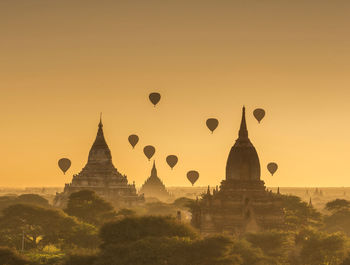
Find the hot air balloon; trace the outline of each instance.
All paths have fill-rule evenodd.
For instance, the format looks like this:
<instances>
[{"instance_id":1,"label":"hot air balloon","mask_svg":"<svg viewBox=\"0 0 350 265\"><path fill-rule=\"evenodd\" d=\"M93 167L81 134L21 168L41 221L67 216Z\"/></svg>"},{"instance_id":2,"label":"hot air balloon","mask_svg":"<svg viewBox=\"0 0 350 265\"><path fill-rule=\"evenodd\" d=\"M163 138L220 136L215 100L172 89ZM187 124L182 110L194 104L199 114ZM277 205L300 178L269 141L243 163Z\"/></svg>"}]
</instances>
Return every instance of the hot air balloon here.
<instances>
[{"instance_id":1,"label":"hot air balloon","mask_svg":"<svg viewBox=\"0 0 350 265\"><path fill-rule=\"evenodd\" d=\"M155 148L153 146L149 145L147 146L145 146L143 150L145 155L148 159L149 161L152 158L155 152Z\"/></svg>"},{"instance_id":2,"label":"hot air balloon","mask_svg":"<svg viewBox=\"0 0 350 265\"><path fill-rule=\"evenodd\" d=\"M272 162L268 164L267 167L268 171L272 174L270 175L274 175L274 174L277 170L278 169L278 165L274 162Z\"/></svg>"},{"instance_id":3,"label":"hot air balloon","mask_svg":"<svg viewBox=\"0 0 350 265\"><path fill-rule=\"evenodd\" d=\"M173 168L177 163L178 161L178 157L175 155L170 155L166 157L166 161L167 163L171 168L172 170Z\"/></svg>"},{"instance_id":4,"label":"hot air balloon","mask_svg":"<svg viewBox=\"0 0 350 265\"><path fill-rule=\"evenodd\" d=\"M151 93L149 94L149 98L152 103L154 106L155 107L157 105L161 98L161 95L158 93L156 92Z\"/></svg>"},{"instance_id":5,"label":"hot air balloon","mask_svg":"<svg viewBox=\"0 0 350 265\"><path fill-rule=\"evenodd\" d=\"M129 142L133 148L135 147L139 140L139 137L137 135L133 134L129 136L128 139Z\"/></svg>"},{"instance_id":6,"label":"hot air balloon","mask_svg":"<svg viewBox=\"0 0 350 265\"><path fill-rule=\"evenodd\" d=\"M209 118L208 120L207 118L206 124L209 130L213 133L216 128L218 127L219 121L217 119L213 118Z\"/></svg>"},{"instance_id":7,"label":"hot air balloon","mask_svg":"<svg viewBox=\"0 0 350 265\"><path fill-rule=\"evenodd\" d=\"M69 169L71 165L71 161L67 158L63 158L59 160L58 163L59 168L62 170L64 174L65 174L68 169Z\"/></svg>"},{"instance_id":8,"label":"hot air balloon","mask_svg":"<svg viewBox=\"0 0 350 265\"><path fill-rule=\"evenodd\" d=\"M256 118L259 123L260 123L260 121L264 118L265 114L265 110L260 108L256 109L255 109L253 113L254 117Z\"/></svg>"},{"instance_id":9,"label":"hot air balloon","mask_svg":"<svg viewBox=\"0 0 350 265\"><path fill-rule=\"evenodd\" d=\"M193 170L191 172L190 170L187 174L187 177L190 182L191 182L192 186L193 186L196 181L197 181L199 177L199 173L197 171Z\"/></svg>"}]
</instances>

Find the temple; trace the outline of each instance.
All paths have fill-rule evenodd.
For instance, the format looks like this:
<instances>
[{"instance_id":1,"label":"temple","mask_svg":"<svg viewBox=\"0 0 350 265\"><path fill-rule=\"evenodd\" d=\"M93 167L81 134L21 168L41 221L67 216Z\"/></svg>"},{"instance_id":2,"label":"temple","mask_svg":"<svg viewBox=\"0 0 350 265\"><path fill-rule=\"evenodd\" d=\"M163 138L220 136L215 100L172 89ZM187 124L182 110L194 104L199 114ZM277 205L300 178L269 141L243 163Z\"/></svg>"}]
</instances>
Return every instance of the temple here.
<instances>
[{"instance_id":1,"label":"temple","mask_svg":"<svg viewBox=\"0 0 350 265\"><path fill-rule=\"evenodd\" d=\"M154 161L150 176L145 182L141 188L139 193L144 195L147 201L147 198L156 198L162 201L167 201L172 198L171 197L165 186L161 180L158 176L156 166Z\"/></svg>"},{"instance_id":2,"label":"temple","mask_svg":"<svg viewBox=\"0 0 350 265\"><path fill-rule=\"evenodd\" d=\"M63 192L57 194L54 200L54 205L58 207L64 207L71 193L86 189L91 190L117 207L130 206L144 201L143 196L138 196L136 192L135 184L128 184L127 176L120 173L113 165L112 160L111 152L106 142L104 137L102 120L100 119L96 138L90 150L87 163L80 173L73 176L72 182L70 184L66 184Z\"/></svg>"},{"instance_id":3,"label":"temple","mask_svg":"<svg viewBox=\"0 0 350 265\"><path fill-rule=\"evenodd\" d=\"M226 164L226 178L221 183L220 188L217 186L212 192L208 186L207 194L203 194L202 198L195 203L192 209L192 224L200 230L202 234L221 233L227 233L233 235L239 235L248 232L253 232L277 228L281 228L284 222L284 217L280 195L267 191L264 182L260 178L260 164L258 155L255 148L248 137L248 133L245 115L245 108L243 107L241 123L237 140L231 149Z\"/></svg>"}]
</instances>

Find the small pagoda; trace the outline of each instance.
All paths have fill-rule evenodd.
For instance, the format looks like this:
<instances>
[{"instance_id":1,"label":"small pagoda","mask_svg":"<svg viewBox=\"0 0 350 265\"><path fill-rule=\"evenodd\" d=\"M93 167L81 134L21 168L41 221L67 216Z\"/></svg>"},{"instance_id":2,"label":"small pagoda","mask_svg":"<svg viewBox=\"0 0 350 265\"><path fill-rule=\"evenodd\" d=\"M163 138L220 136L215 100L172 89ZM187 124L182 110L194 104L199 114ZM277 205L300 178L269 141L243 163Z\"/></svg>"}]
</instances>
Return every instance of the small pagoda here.
<instances>
[{"instance_id":1,"label":"small pagoda","mask_svg":"<svg viewBox=\"0 0 350 265\"><path fill-rule=\"evenodd\" d=\"M281 197L280 195L267 190L264 183L260 178L260 164L258 155L255 148L248 137L248 133L245 116L245 108L243 107L241 124L238 138L230 151L226 165L226 179L221 182L220 188L217 186L213 191L208 187L206 194L203 194L202 198L195 203L192 209L192 224L200 230L202 234L221 233L227 233L233 235L239 235L248 232L253 232L278 228L282 228L284 221L284 216Z\"/></svg>"},{"instance_id":2,"label":"small pagoda","mask_svg":"<svg viewBox=\"0 0 350 265\"><path fill-rule=\"evenodd\" d=\"M147 198L156 198L162 201L167 201L171 199L171 195L170 195L162 181L158 176L156 166L154 161L150 176L145 182L142 186L139 193L144 195L147 201Z\"/></svg>"},{"instance_id":3,"label":"small pagoda","mask_svg":"<svg viewBox=\"0 0 350 265\"><path fill-rule=\"evenodd\" d=\"M143 196L138 196L136 190L135 183L131 184L128 184L127 176L120 173L113 165L112 160L111 152L107 144L104 136L102 120L100 119L96 138L90 150L87 163L80 173L73 176L72 182L65 185L64 191L61 193L57 193L53 204L58 207L64 207L66 204L70 194L82 190L91 190L117 207L125 207L134 205L143 202L144 200Z\"/></svg>"}]
</instances>

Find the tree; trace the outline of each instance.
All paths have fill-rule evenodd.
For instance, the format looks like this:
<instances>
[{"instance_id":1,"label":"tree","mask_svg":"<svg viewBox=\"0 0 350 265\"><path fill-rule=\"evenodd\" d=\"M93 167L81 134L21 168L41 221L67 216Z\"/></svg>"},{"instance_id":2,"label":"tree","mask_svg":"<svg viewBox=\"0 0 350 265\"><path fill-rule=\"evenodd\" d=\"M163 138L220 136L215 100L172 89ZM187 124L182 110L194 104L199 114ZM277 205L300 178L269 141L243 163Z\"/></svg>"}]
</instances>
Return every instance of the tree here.
<instances>
[{"instance_id":1,"label":"tree","mask_svg":"<svg viewBox=\"0 0 350 265\"><path fill-rule=\"evenodd\" d=\"M256 247L261 249L265 255L278 258L280 262L284 262L288 259L288 255L290 251L293 247L294 243L292 239L292 234L285 232L274 230L270 231L266 231L255 233L250 233L245 236L246 240L251 243L253 247Z\"/></svg>"},{"instance_id":2,"label":"tree","mask_svg":"<svg viewBox=\"0 0 350 265\"><path fill-rule=\"evenodd\" d=\"M100 230L100 236L102 240L104 245L123 243L132 241L136 241L143 238L148 237L183 237L194 238L197 236L193 229L190 227L177 222L174 218L169 217L147 216L141 217L128 217L118 221L105 224Z\"/></svg>"},{"instance_id":3,"label":"tree","mask_svg":"<svg viewBox=\"0 0 350 265\"><path fill-rule=\"evenodd\" d=\"M181 198L177 198L173 203L173 205L175 205L177 207L184 209L188 208L196 201L194 200L189 198L183 197L179 197Z\"/></svg>"},{"instance_id":4,"label":"tree","mask_svg":"<svg viewBox=\"0 0 350 265\"><path fill-rule=\"evenodd\" d=\"M119 216L128 217L132 217L136 215L136 212L133 210L125 208L123 208L119 210L116 215Z\"/></svg>"},{"instance_id":5,"label":"tree","mask_svg":"<svg viewBox=\"0 0 350 265\"><path fill-rule=\"evenodd\" d=\"M290 195L279 195L282 200L282 206L285 212L285 224L288 230L294 230L298 228L310 226L321 226L321 214L311 206L307 205L307 203L302 201L299 197Z\"/></svg>"},{"instance_id":6,"label":"tree","mask_svg":"<svg viewBox=\"0 0 350 265\"><path fill-rule=\"evenodd\" d=\"M30 263L28 260L22 257L12 250L6 247L0 247L0 264L3 265L29 265Z\"/></svg>"},{"instance_id":7,"label":"tree","mask_svg":"<svg viewBox=\"0 0 350 265\"><path fill-rule=\"evenodd\" d=\"M40 206L45 207L50 207L48 200L36 194L21 194L23 195L15 196L17 195L11 196L1 196L0 199L0 211L1 211L11 205L16 204L28 204Z\"/></svg>"},{"instance_id":8,"label":"tree","mask_svg":"<svg viewBox=\"0 0 350 265\"><path fill-rule=\"evenodd\" d=\"M334 212L344 210L349 210L350 208L350 201L343 199L337 199L332 201L331 201L326 204L325 208L329 211Z\"/></svg>"},{"instance_id":9,"label":"tree","mask_svg":"<svg viewBox=\"0 0 350 265\"><path fill-rule=\"evenodd\" d=\"M229 239L220 236L216 237L203 239L193 240L177 237L147 237L124 244L114 244L106 246L105 247L97 258L94 265L130 265L128 264L137 265L165 265L163 264L172 265L186 264L205 265L240 265L241 261L239 257L235 255L229 255L229 249L231 242Z\"/></svg>"},{"instance_id":10,"label":"tree","mask_svg":"<svg viewBox=\"0 0 350 265\"><path fill-rule=\"evenodd\" d=\"M94 265L97 257L96 255L81 255L71 254L73 255L69 255L64 263L64 265Z\"/></svg>"},{"instance_id":11,"label":"tree","mask_svg":"<svg viewBox=\"0 0 350 265\"><path fill-rule=\"evenodd\" d=\"M106 224L101 228L100 235L103 242L101 246L101 250L96 256L93 265L127 265L131 264L136 265L165 265L193 264L198 265L241 265L241 260L239 256L231 253L231 239L221 236L199 239L197 235L192 228L177 221L173 218L167 217L143 216L145 217L127 217L121 220Z\"/></svg>"},{"instance_id":12,"label":"tree","mask_svg":"<svg viewBox=\"0 0 350 265\"><path fill-rule=\"evenodd\" d=\"M344 259L346 255L346 241L343 235L338 233L330 234L309 229L301 230L296 237L296 246L300 248L300 253L298 258L301 264L314 265L337 265L341 263Z\"/></svg>"},{"instance_id":13,"label":"tree","mask_svg":"<svg viewBox=\"0 0 350 265\"><path fill-rule=\"evenodd\" d=\"M97 195L96 195L94 191L88 190L81 190L70 195L67 205L67 208L64 210L68 215L76 217L82 221L92 224L96 225L100 225L104 223L113 219L116 215L116 214L112 205Z\"/></svg>"},{"instance_id":14,"label":"tree","mask_svg":"<svg viewBox=\"0 0 350 265\"><path fill-rule=\"evenodd\" d=\"M350 211L348 210L340 210L334 212L330 215L324 217L325 229L326 231L331 232L343 232L349 236L350 236Z\"/></svg>"},{"instance_id":15,"label":"tree","mask_svg":"<svg viewBox=\"0 0 350 265\"><path fill-rule=\"evenodd\" d=\"M230 238L223 236L218 235L216 236L208 237L203 239L199 239L192 242L189 251L184 248L184 252L187 252L188 260L191 260L190 264L212 265L213 264L225 264L229 265L242 264L242 259L240 255L234 254L231 253L233 242ZM185 256L187 255L181 254Z\"/></svg>"},{"instance_id":16,"label":"tree","mask_svg":"<svg viewBox=\"0 0 350 265\"><path fill-rule=\"evenodd\" d=\"M246 265L279 265L278 260L273 257L266 256L261 249L256 247L252 246L252 244L247 241L243 239L244 240L235 240L233 243L231 251L231 255L235 255L241 258L242 262L239 264Z\"/></svg>"},{"instance_id":17,"label":"tree","mask_svg":"<svg viewBox=\"0 0 350 265\"><path fill-rule=\"evenodd\" d=\"M41 248L46 245L53 244L68 248L72 245L76 245L84 247L92 247L99 243L98 242L96 228L90 225L79 222L74 218L70 217L60 210L50 209L32 205L18 204L14 204L3 210L3 214L0 218L0 244L10 246L19 249L21 248L22 240L24 236L26 249L35 248Z\"/></svg>"},{"instance_id":18,"label":"tree","mask_svg":"<svg viewBox=\"0 0 350 265\"><path fill-rule=\"evenodd\" d=\"M339 265L350 265L350 257L349 256Z\"/></svg>"},{"instance_id":19,"label":"tree","mask_svg":"<svg viewBox=\"0 0 350 265\"><path fill-rule=\"evenodd\" d=\"M345 234L350 235L350 201L349 201L342 199L337 199L327 203L325 207L327 211L328 210L332 213L329 215L324 217L325 229L326 231L331 232L338 232L336 231L347 233Z\"/></svg>"},{"instance_id":20,"label":"tree","mask_svg":"<svg viewBox=\"0 0 350 265\"><path fill-rule=\"evenodd\" d=\"M36 194L21 194L23 195L19 195L16 199L16 204L20 203L25 204L31 204L40 206L44 207L48 207L50 206L48 200Z\"/></svg>"}]
</instances>

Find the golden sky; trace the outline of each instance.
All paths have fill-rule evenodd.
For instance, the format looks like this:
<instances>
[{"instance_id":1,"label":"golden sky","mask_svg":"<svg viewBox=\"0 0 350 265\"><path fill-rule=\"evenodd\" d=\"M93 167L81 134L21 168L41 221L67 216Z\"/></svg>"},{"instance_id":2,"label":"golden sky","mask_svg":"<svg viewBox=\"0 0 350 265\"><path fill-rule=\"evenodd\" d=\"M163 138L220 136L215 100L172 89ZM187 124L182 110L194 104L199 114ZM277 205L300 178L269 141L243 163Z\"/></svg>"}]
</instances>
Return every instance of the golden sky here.
<instances>
[{"instance_id":1,"label":"golden sky","mask_svg":"<svg viewBox=\"0 0 350 265\"><path fill-rule=\"evenodd\" d=\"M167 186L190 186L185 176L188 170L198 170L201 174L196 186L217 185L225 176L226 160L230 149L237 137L242 105L246 106L249 135L258 152L262 168L262 178L268 186L350 186L350 0L289 1L283 0L230 1L178 0L72 1L0 0L0 124L0 186L62 186L87 163L88 152L96 136L99 114L103 112L104 132L112 153L114 165L139 187L150 174L151 164L142 153L143 146L151 144L157 148L155 157L159 175ZM57 159L68 156L72 161L72 167L64 176L57 167ZM208 117L217 117L221 123L212 136L204 124ZM260 125L254 118L251 111L258 107L265 108L267 115ZM172 172L165 162L167 154L179 155L179 163ZM148 94L154 91L161 92L161 101L155 109L148 100ZM140 136L140 143L132 150L126 138L134 132ZM271 161L279 163L279 170L273 177L267 173L266 164Z\"/></svg>"}]
</instances>

